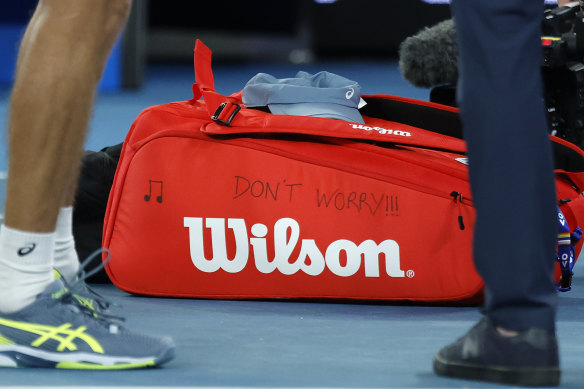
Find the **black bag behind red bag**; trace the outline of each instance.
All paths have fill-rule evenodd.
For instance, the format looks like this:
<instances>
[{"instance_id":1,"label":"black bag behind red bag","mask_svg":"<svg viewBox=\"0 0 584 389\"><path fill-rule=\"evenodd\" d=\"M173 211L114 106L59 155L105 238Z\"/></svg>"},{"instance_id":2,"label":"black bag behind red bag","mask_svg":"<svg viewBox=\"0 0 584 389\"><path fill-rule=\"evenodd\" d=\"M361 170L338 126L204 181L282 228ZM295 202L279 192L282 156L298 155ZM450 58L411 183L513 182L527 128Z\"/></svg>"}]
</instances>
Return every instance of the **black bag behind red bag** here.
<instances>
[{"instance_id":1,"label":"black bag behind red bag","mask_svg":"<svg viewBox=\"0 0 584 389\"><path fill-rule=\"evenodd\" d=\"M322 118L275 115L243 106L240 92L227 97L214 92L210 50L197 40L195 52L196 83L192 100L149 107L136 119L126 139L108 203L104 227L104 245L113 255L106 269L113 283L124 291L148 295L211 298L297 298L422 301L427 302L480 302L483 284L473 265L471 250L474 215L468 181L464 142L460 138L460 126L456 109L427 102L383 95L365 96L364 124ZM583 151L569 143L552 137L556 154L558 193L562 209L572 229L581 223L584 207L582 196L584 164Z\"/></svg>"}]
</instances>

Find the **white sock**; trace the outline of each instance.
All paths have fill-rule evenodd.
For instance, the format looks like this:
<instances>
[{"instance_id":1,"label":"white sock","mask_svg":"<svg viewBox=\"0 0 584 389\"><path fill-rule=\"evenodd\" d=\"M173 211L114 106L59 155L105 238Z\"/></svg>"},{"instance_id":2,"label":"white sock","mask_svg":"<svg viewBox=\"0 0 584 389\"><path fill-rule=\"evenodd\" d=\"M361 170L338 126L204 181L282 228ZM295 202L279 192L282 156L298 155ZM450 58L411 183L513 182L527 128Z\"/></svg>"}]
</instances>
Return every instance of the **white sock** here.
<instances>
[{"instance_id":1,"label":"white sock","mask_svg":"<svg viewBox=\"0 0 584 389\"><path fill-rule=\"evenodd\" d=\"M63 207L60 209L56 225L55 238L54 261L54 266L65 279L68 282L73 281L79 269L79 262L77 253L75 247L75 243L72 228L73 207L69 206L70 207Z\"/></svg>"},{"instance_id":2,"label":"white sock","mask_svg":"<svg viewBox=\"0 0 584 389\"><path fill-rule=\"evenodd\" d=\"M19 310L34 302L38 294L45 290L47 286L54 281L53 266L54 233L35 233L16 230L2 225L0 229L0 312L11 313Z\"/></svg>"}]
</instances>

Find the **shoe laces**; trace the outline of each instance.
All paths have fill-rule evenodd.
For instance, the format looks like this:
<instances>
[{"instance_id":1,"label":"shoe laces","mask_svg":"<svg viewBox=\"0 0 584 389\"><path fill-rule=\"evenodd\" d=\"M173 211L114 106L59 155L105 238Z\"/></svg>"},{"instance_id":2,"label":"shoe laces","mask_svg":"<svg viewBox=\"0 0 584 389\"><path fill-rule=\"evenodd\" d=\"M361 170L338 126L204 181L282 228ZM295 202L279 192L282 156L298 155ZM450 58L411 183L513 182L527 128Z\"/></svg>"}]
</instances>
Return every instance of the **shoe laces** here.
<instances>
[{"instance_id":1,"label":"shoe laces","mask_svg":"<svg viewBox=\"0 0 584 389\"><path fill-rule=\"evenodd\" d=\"M120 322L124 322L126 318L104 312L113 304L104 297L87 286L85 280L101 270L109 261L111 257L111 253L108 249L100 248L88 256L82 263L74 281L69 284L63 277L61 280L65 286L64 292L54 298L65 304L72 306L83 314L108 325L110 332L114 333L118 331ZM87 272L84 270L90 262L98 256L102 256L104 252L107 254L106 259L98 266Z\"/></svg>"},{"instance_id":2,"label":"shoe laces","mask_svg":"<svg viewBox=\"0 0 584 389\"><path fill-rule=\"evenodd\" d=\"M107 310L112 304L111 302L88 286L85 280L103 269L111 259L111 254L108 249L100 248L92 253L82 262L73 282L69 284L65 281L66 286L70 289L75 298L83 305L85 305L89 308L102 313ZM87 272L84 270L97 256L103 256L103 252L107 254L106 258L99 265Z\"/></svg>"}]
</instances>

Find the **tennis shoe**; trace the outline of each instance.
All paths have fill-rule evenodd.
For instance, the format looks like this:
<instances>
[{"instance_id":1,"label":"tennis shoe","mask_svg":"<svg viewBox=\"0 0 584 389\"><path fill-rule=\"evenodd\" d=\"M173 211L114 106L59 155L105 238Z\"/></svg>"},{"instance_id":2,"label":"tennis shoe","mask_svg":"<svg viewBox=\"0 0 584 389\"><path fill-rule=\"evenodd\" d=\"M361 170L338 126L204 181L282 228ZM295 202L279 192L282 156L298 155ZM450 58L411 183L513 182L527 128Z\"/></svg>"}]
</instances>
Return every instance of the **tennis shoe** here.
<instances>
[{"instance_id":1,"label":"tennis shoe","mask_svg":"<svg viewBox=\"0 0 584 389\"><path fill-rule=\"evenodd\" d=\"M532 328L511 337L506 337L500 334L489 317L484 316L468 333L455 342L441 349L434 358L433 365L435 373L442 376L475 380L486 381L523 386L558 386L560 379L560 373L557 341L555 334L538 328Z\"/></svg>"},{"instance_id":2,"label":"tennis shoe","mask_svg":"<svg viewBox=\"0 0 584 389\"><path fill-rule=\"evenodd\" d=\"M149 336L128 330L122 324L122 319L95 310L81 303L64 284L62 280L56 280L40 294L33 303L19 311L9 314L0 314L0 367L35 367L69 369L104 370L134 369L162 365L173 358L175 346L170 338Z\"/></svg>"}]
</instances>

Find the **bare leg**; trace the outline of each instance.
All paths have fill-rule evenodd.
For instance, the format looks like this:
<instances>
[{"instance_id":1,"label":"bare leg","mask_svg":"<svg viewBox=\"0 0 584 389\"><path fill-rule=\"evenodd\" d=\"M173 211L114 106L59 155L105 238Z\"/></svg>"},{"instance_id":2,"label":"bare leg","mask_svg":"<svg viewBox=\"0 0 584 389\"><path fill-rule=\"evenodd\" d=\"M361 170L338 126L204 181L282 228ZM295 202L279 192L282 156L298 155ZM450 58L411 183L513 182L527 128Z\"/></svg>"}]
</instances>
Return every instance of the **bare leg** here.
<instances>
[{"instance_id":1,"label":"bare leg","mask_svg":"<svg viewBox=\"0 0 584 389\"><path fill-rule=\"evenodd\" d=\"M49 232L54 230L59 207L63 204L67 182L77 178L80 157L93 100L94 92L110 50L127 17L130 6L130 0L91 1L87 0L41 0L28 27L21 46L11 104L9 125L10 137L9 174L6 205L6 225L19 230L39 232Z\"/></svg>"},{"instance_id":2,"label":"bare leg","mask_svg":"<svg viewBox=\"0 0 584 389\"><path fill-rule=\"evenodd\" d=\"M0 284L4 287L0 298L0 312L14 312L32 302L53 280L52 269L54 265L55 227L59 210L77 179L82 150L96 86L100 78L109 52L128 16L131 0L40 0L25 33L20 49L10 109L9 132L9 173L7 189L5 224L0 232Z\"/></svg>"}]
</instances>

